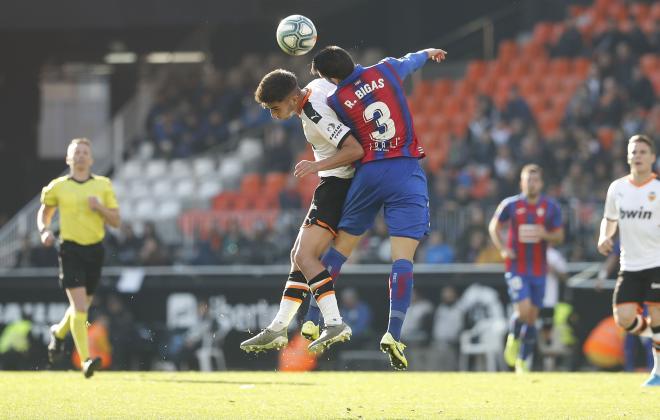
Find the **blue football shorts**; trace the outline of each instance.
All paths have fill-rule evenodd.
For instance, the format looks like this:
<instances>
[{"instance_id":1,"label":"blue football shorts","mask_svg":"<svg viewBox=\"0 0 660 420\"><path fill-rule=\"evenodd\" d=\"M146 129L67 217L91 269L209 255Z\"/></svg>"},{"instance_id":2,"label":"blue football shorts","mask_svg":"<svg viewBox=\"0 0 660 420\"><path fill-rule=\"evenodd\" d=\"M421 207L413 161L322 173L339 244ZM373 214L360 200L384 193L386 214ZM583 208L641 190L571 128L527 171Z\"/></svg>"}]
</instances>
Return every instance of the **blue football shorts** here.
<instances>
[{"instance_id":1,"label":"blue football shorts","mask_svg":"<svg viewBox=\"0 0 660 420\"><path fill-rule=\"evenodd\" d=\"M364 164L357 169L345 201L339 228L353 235L360 235L372 227L376 216L382 207L384 211L384 217L390 236L407 237L418 240L428 233L430 228L429 204L427 180L417 158L400 157L373 161Z\"/></svg>"}]
</instances>

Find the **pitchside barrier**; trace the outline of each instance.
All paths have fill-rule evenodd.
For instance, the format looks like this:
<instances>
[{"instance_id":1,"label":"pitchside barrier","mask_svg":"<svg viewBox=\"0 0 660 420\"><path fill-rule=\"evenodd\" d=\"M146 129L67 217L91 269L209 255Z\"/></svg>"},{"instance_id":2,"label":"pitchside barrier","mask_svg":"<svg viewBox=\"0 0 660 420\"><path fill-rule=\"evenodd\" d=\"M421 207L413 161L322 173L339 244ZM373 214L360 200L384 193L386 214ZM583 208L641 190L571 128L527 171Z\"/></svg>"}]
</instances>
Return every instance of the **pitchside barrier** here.
<instances>
[{"instance_id":1,"label":"pitchside barrier","mask_svg":"<svg viewBox=\"0 0 660 420\"><path fill-rule=\"evenodd\" d=\"M142 330L153 332L150 340L160 341L160 354L166 354L167 340L162 338L167 331L182 331L199 324L198 305L200 301L208 301L209 315L214 324L213 341L224 353L226 368L234 369L274 368L277 355L247 356L239 350L238 343L268 324L277 311L284 283L289 267L285 265L272 266L247 266L157 267L135 268L107 267L97 293L99 304L102 308L109 294L117 294ZM67 306L65 295L58 286L56 268L20 269L0 271L0 324L6 324L26 315L33 320L33 335L46 344L50 325L60 320ZM443 286L453 285L460 293L474 283L495 288L505 309L509 301L506 291L501 265L448 264L444 265L429 265L417 264L415 268L415 288L419 294L437 306ZM611 313L611 289L614 281L608 281L602 291L594 291L592 279L597 269L593 263L570 263L571 278L562 294L573 306L578 318L575 333L582 342L590 330L602 319ZM372 331L379 336L386 329L388 309L388 280L390 265L346 265L337 282L338 297L345 288L354 288L361 299L369 305L373 314ZM376 350L377 340L372 344Z\"/></svg>"}]
</instances>

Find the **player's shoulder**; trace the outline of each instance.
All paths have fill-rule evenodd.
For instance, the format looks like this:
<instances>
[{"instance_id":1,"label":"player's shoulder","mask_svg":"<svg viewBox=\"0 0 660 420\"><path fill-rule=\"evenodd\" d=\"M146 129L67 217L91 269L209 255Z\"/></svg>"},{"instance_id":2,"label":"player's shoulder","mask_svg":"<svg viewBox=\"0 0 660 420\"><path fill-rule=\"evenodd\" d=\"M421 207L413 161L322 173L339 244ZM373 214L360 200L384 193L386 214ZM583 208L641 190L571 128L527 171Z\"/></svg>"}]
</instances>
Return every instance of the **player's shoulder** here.
<instances>
[{"instance_id":1,"label":"player's shoulder","mask_svg":"<svg viewBox=\"0 0 660 420\"><path fill-rule=\"evenodd\" d=\"M521 195L517 194L517 195L510 196L505 198L500 202L500 206L503 208L516 202L520 200L521 199Z\"/></svg>"},{"instance_id":2,"label":"player's shoulder","mask_svg":"<svg viewBox=\"0 0 660 420\"><path fill-rule=\"evenodd\" d=\"M52 189L60 185L61 185L70 179L70 175L66 175L64 176L58 177L50 181L50 183L45 187L48 189Z\"/></svg>"},{"instance_id":3,"label":"player's shoulder","mask_svg":"<svg viewBox=\"0 0 660 420\"><path fill-rule=\"evenodd\" d=\"M555 198L547 196L544 195L544 198L548 204L548 206L559 208L561 207L560 203Z\"/></svg>"},{"instance_id":4,"label":"player's shoulder","mask_svg":"<svg viewBox=\"0 0 660 420\"><path fill-rule=\"evenodd\" d=\"M618 189L622 188L626 186L630 183L628 179L628 175L624 176L616 179L611 182L609 188L612 189Z\"/></svg>"},{"instance_id":5,"label":"player's shoulder","mask_svg":"<svg viewBox=\"0 0 660 420\"><path fill-rule=\"evenodd\" d=\"M309 82L305 87L311 91L310 100L318 101L320 100L324 101L329 96L336 90L336 85L322 78L317 78Z\"/></svg>"},{"instance_id":6,"label":"player's shoulder","mask_svg":"<svg viewBox=\"0 0 660 420\"><path fill-rule=\"evenodd\" d=\"M108 177L95 174L92 174L93 179L97 182L104 185L111 185L112 183L111 179Z\"/></svg>"}]
</instances>

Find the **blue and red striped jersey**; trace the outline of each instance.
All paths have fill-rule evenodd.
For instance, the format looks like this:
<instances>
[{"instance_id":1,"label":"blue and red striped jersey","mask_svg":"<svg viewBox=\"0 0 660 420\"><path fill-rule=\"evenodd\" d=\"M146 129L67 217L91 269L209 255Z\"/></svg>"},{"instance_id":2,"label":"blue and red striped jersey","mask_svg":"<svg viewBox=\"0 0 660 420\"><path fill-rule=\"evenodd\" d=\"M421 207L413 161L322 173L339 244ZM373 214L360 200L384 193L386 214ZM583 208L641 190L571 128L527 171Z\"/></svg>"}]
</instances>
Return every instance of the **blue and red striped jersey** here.
<instances>
[{"instance_id":1,"label":"blue and red striped jersey","mask_svg":"<svg viewBox=\"0 0 660 420\"><path fill-rule=\"evenodd\" d=\"M409 53L400 59L387 57L374 66L364 67L357 65L352 73L338 85L336 91L328 97L328 104L335 111L342 122L349 127L366 152L360 163L403 156L419 158L425 157L423 149L419 144L413 125L413 119L405 96L402 80L425 63L428 57L427 52Z\"/></svg>"},{"instance_id":2,"label":"blue and red striped jersey","mask_svg":"<svg viewBox=\"0 0 660 420\"><path fill-rule=\"evenodd\" d=\"M500 222L510 222L507 238L507 246L517 254L515 259L505 259L506 271L520 275L527 275L542 276L547 274L547 263L546 256L547 242L542 240L538 241L529 232L534 229L534 225L543 225L548 232L553 231L562 227L561 209L557 202L545 196L541 195L535 204L529 203L524 195L520 194L503 200L497 210L496 216Z\"/></svg>"}]
</instances>

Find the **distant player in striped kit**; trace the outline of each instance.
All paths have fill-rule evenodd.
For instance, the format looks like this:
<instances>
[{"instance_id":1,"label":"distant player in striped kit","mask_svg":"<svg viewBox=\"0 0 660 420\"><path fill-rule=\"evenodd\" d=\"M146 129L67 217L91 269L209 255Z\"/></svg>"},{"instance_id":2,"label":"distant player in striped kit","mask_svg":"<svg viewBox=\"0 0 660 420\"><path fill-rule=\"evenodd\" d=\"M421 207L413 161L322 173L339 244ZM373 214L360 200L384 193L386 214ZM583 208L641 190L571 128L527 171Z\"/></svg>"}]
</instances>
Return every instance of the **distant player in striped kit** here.
<instances>
[{"instance_id":1,"label":"distant player in striped kit","mask_svg":"<svg viewBox=\"0 0 660 420\"><path fill-rule=\"evenodd\" d=\"M614 247L613 237L619 228L621 246L620 263L621 270L618 277L613 296L613 312L616 323L632 334L652 336L653 342L654 366L650 376L643 386L660 386L660 182L653 171L653 164L656 160L656 151L653 139L644 135L635 135L629 139L627 159L631 169L630 174L611 183L607 193L604 216L601 222L598 250L602 255L608 255ZM644 303L647 305L650 319L645 318L642 313Z\"/></svg>"},{"instance_id":2,"label":"distant player in striped kit","mask_svg":"<svg viewBox=\"0 0 660 420\"><path fill-rule=\"evenodd\" d=\"M356 65L349 53L338 46L323 48L313 59L311 72L337 85L336 91L328 96L328 104L361 144L365 154L359 163L345 202L334 248L328 251L337 257L331 264L336 271L357 244L362 236L373 224L377 214L383 207L385 220L391 239L393 265L390 277L390 314L388 328L380 343L380 349L388 354L392 366L396 369L407 369L408 363L403 351L406 346L400 342L401 327L410 303L413 284L413 258L420 239L429 232L428 191L426 177L419 163L424 154L415 134L412 117L402 85L402 79L421 67L430 59L438 62L444 60L446 52L439 49L429 49L409 54L399 59L386 58L370 68Z\"/></svg>"},{"instance_id":3,"label":"distant player in striped kit","mask_svg":"<svg viewBox=\"0 0 660 420\"><path fill-rule=\"evenodd\" d=\"M537 337L536 323L544 298L546 278L548 271L546 252L548 245L556 245L562 242L564 237L560 207L555 201L541 194L543 186L542 170L538 165L530 164L523 167L520 180L521 194L504 199L498 207L489 225L489 232L492 240L505 260L506 268L505 278L507 282L509 295L514 305L514 312L505 349L505 361L519 373L528 372L531 356L535 348ZM500 231L504 223L509 223L506 245L500 237Z\"/></svg>"}]
</instances>

